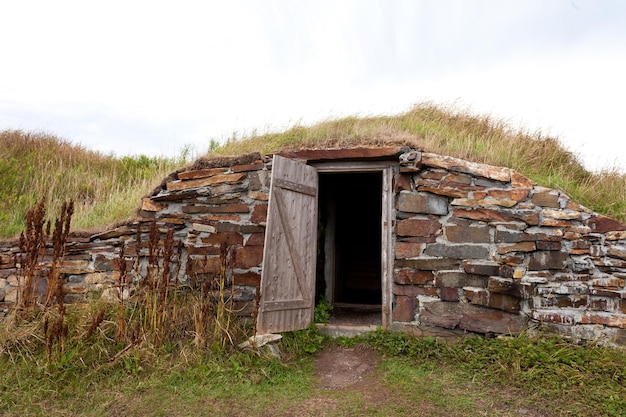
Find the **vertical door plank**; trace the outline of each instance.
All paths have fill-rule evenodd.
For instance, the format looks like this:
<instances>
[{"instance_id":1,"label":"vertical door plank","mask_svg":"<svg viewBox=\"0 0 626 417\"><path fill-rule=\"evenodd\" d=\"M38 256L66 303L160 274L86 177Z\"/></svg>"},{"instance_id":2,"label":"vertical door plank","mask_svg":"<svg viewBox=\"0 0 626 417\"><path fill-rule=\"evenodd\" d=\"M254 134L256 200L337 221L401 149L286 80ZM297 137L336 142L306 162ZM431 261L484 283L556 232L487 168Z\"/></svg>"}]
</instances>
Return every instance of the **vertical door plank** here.
<instances>
[{"instance_id":1,"label":"vertical door plank","mask_svg":"<svg viewBox=\"0 0 626 417\"><path fill-rule=\"evenodd\" d=\"M311 324L314 305L317 232L317 201L318 177L315 168L299 162L274 155L268 212L261 286L261 293L256 333L261 334L282 332L306 328Z\"/></svg>"}]
</instances>

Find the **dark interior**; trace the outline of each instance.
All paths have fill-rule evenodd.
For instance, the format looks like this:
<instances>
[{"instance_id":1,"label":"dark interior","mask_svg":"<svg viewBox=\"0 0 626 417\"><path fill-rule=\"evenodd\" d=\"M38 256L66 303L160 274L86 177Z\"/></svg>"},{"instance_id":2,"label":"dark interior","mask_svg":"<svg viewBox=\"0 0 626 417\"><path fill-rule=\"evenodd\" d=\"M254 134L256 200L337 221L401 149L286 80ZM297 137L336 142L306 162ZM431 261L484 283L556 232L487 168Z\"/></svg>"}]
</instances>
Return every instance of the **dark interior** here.
<instances>
[{"instance_id":1,"label":"dark interior","mask_svg":"<svg viewBox=\"0 0 626 417\"><path fill-rule=\"evenodd\" d=\"M382 172L375 173L336 173L319 175L319 208L320 218L319 227L318 258L316 294L318 300L325 294L327 285L333 285L331 302L338 307L352 304L357 305L382 305L381 278L381 228L382 206ZM324 274L324 246L329 238L334 240L334 285ZM334 228L329 227L329 220L334 216Z\"/></svg>"}]
</instances>

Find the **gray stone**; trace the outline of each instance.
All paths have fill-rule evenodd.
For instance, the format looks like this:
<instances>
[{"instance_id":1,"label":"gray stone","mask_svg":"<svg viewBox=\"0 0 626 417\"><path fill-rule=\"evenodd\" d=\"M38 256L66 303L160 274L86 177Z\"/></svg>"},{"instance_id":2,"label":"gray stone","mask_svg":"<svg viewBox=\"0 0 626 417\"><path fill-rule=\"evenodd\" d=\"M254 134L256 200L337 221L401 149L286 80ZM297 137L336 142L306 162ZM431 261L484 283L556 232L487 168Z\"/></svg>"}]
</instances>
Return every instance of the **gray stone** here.
<instances>
[{"instance_id":1,"label":"gray stone","mask_svg":"<svg viewBox=\"0 0 626 417\"><path fill-rule=\"evenodd\" d=\"M471 274L476 274L480 275L493 276L499 275L500 267L498 263L489 261L464 261L463 264L464 271Z\"/></svg>"},{"instance_id":2,"label":"gray stone","mask_svg":"<svg viewBox=\"0 0 626 417\"><path fill-rule=\"evenodd\" d=\"M448 302L437 300L424 302L420 299L421 308L419 318L420 323L428 326L441 327L448 329L453 329L457 327L462 317L462 311L460 303L456 302Z\"/></svg>"},{"instance_id":3,"label":"gray stone","mask_svg":"<svg viewBox=\"0 0 626 417\"><path fill-rule=\"evenodd\" d=\"M479 186L487 188L505 188L508 184L504 182L489 180L484 178L478 177L480 178L476 178L475 183L476 186Z\"/></svg>"},{"instance_id":4,"label":"gray stone","mask_svg":"<svg viewBox=\"0 0 626 417\"><path fill-rule=\"evenodd\" d=\"M485 259L489 258L489 250L486 246L474 245L448 245L437 243L428 245L424 252L424 255L428 256L461 259Z\"/></svg>"},{"instance_id":5,"label":"gray stone","mask_svg":"<svg viewBox=\"0 0 626 417\"><path fill-rule=\"evenodd\" d=\"M457 224L450 224L444 228L446 237L450 242L463 243L490 243L490 236L489 227L485 224L480 224L477 222L469 222L461 219L457 219Z\"/></svg>"},{"instance_id":6,"label":"gray stone","mask_svg":"<svg viewBox=\"0 0 626 417\"><path fill-rule=\"evenodd\" d=\"M439 270L452 270L460 268L460 261L456 259L446 258L419 258L421 259L401 260L395 260L395 266L400 268L402 267L406 267L418 270L436 271Z\"/></svg>"},{"instance_id":7,"label":"gray stone","mask_svg":"<svg viewBox=\"0 0 626 417\"><path fill-rule=\"evenodd\" d=\"M523 283L518 280L508 278L494 277L490 277L489 279L487 288L490 292L495 293L513 296L519 298L523 298L527 299L531 297L533 292L533 286L529 283Z\"/></svg>"},{"instance_id":8,"label":"gray stone","mask_svg":"<svg viewBox=\"0 0 626 417\"><path fill-rule=\"evenodd\" d=\"M563 252L553 251L539 251L531 254L530 259L528 266L528 270L534 271L539 270L560 270L565 268L566 262L568 258L568 254Z\"/></svg>"},{"instance_id":9,"label":"gray stone","mask_svg":"<svg viewBox=\"0 0 626 417\"><path fill-rule=\"evenodd\" d=\"M452 271L440 271L435 274L435 286L440 287L451 287L455 288L470 287L474 287L485 288L487 284L487 277L482 275L475 275L462 272Z\"/></svg>"},{"instance_id":10,"label":"gray stone","mask_svg":"<svg viewBox=\"0 0 626 417\"><path fill-rule=\"evenodd\" d=\"M461 304L462 313L462 317L459 323L459 328L469 331L480 333L515 334L519 333L524 329L527 319L521 315L487 307L483 307L471 304Z\"/></svg>"},{"instance_id":11,"label":"gray stone","mask_svg":"<svg viewBox=\"0 0 626 417\"><path fill-rule=\"evenodd\" d=\"M398 210L406 212L442 215L446 215L448 212L448 199L444 197L438 196L428 193L413 193L403 192L399 194L398 205Z\"/></svg>"}]
</instances>

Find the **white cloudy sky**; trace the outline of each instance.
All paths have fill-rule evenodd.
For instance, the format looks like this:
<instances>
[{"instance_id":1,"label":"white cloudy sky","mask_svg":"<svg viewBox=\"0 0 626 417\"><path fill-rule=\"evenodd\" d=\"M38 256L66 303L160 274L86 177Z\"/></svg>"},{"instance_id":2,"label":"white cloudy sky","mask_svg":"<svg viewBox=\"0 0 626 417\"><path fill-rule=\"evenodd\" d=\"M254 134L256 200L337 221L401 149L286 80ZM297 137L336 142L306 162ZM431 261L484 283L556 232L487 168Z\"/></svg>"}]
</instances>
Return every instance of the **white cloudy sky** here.
<instances>
[{"instance_id":1,"label":"white cloudy sky","mask_svg":"<svg viewBox=\"0 0 626 417\"><path fill-rule=\"evenodd\" d=\"M108 154L175 154L187 143L204 152L210 140L225 138L235 133L280 129L299 122L308 123L341 116L398 113L421 101L456 102L480 114L492 114L513 124L558 135L564 144L581 155L587 166L594 169L617 163L626 168L626 135L623 128L626 92L626 0L488 0L346 1L336 0L244 1L24 0L0 2L0 129L43 130Z\"/></svg>"}]
</instances>

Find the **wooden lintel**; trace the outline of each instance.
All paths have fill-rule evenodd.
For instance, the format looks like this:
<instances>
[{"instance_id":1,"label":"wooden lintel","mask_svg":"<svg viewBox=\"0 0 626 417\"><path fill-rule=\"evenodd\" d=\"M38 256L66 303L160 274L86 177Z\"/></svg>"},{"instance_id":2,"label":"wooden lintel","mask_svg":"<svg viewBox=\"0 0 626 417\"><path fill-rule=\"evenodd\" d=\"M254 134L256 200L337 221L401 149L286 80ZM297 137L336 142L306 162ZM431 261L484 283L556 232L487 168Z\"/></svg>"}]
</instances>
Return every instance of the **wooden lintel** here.
<instances>
[{"instance_id":1,"label":"wooden lintel","mask_svg":"<svg viewBox=\"0 0 626 417\"><path fill-rule=\"evenodd\" d=\"M285 152L277 154L284 157L308 161L341 160L370 159L393 159L400 155L404 150L400 147L386 147L384 148L358 148L336 149L303 150L299 151Z\"/></svg>"}]
</instances>

